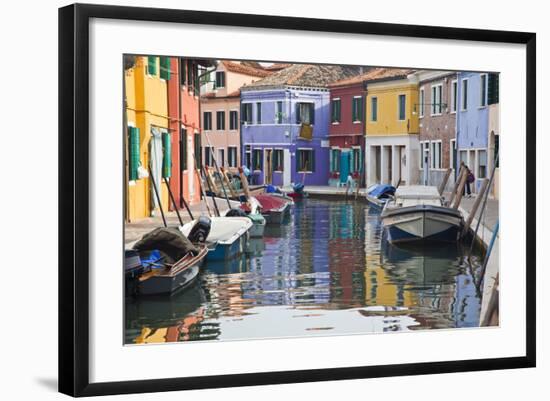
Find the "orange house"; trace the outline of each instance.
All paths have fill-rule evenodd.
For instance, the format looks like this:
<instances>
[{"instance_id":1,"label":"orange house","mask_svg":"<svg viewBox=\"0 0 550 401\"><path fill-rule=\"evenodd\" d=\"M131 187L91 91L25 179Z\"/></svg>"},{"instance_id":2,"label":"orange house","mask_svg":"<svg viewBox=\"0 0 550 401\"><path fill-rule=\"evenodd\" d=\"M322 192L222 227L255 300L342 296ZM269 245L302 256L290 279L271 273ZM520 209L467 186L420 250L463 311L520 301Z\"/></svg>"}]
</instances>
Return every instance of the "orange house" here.
<instances>
[{"instance_id":1,"label":"orange house","mask_svg":"<svg viewBox=\"0 0 550 401\"><path fill-rule=\"evenodd\" d=\"M200 108L199 99L200 95L199 72L199 66L206 67L211 66L212 61L172 57L170 61L171 78L168 82L168 104L169 126L172 139L171 151L172 157L172 176L170 180L170 187L178 208L184 208L184 200L191 205L198 203L200 199L199 179L196 170L201 162L201 143ZM170 210L174 210L174 205L170 202Z\"/></svg>"}]
</instances>

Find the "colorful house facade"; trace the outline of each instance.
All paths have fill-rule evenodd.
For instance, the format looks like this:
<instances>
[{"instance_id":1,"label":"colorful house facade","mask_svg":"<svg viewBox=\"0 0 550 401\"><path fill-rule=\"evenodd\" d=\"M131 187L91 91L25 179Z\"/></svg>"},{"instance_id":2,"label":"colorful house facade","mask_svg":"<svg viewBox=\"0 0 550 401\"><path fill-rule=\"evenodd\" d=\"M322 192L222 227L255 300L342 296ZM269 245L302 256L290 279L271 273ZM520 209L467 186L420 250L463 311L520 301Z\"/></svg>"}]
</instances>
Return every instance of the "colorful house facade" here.
<instances>
[{"instance_id":1,"label":"colorful house facade","mask_svg":"<svg viewBox=\"0 0 550 401\"><path fill-rule=\"evenodd\" d=\"M241 164L240 137L240 88L253 82L268 76L272 73L249 65L228 61L221 61L210 75L214 85L213 90L201 95L201 109L203 125L202 140L204 163L209 166L213 166L212 154L216 159L218 165L226 167L235 172Z\"/></svg>"},{"instance_id":2,"label":"colorful house facade","mask_svg":"<svg viewBox=\"0 0 550 401\"><path fill-rule=\"evenodd\" d=\"M366 178L367 186L379 183L396 185L401 182L407 185L418 183L418 171L420 149L418 137L419 129L418 115L415 111L418 101L418 78L414 75L412 70L377 68L367 73L364 79L367 94L366 99L366 135L365 140Z\"/></svg>"},{"instance_id":3,"label":"colorful house facade","mask_svg":"<svg viewBox=\"0 0 550 401\"><path fill-rule=\"evenodd\" d=\"M473 173L476 180L472 188L473 193L478 191L481 180L489 177L489 163L490 159L488 154L489 142L489 118L488 91L489 73L467 72L460 72L458 75L458 93L457 134L458 164L462 161L468 166Z\"/></svg>"},{"instance_id":4,"label":"colorful house facade","mask_svg":"<svg viewBox=\"0 0 550 401\"><path fill-rule=\"evenodd\" d=\"M302 182L307 185L327 185L329 177L329 142L328 129L330 121L330 97L327 85L331 83L357 74L357 69L351 67L308 65L291 65L263 79L241 88L241 136L243 162L252 172L252 184L270 184L287 186L293 183Z\"/></svg>"},{"instance_id":5,"label":"colorful house facade","mask_svg":"<svg viewBox=\"0 0 550 401\"><path fill-rule=\"evenodd\" d=\"M493 180L493 184L490 195L499 200L500 188L500 172L498 156L500 140L500 116L499 93L499 73L490 73L488 79L488 93L489 121L488 125L489 135L488 142L489 158L488 162L489 170L489 175L492 170L493 166L495 166L495 172Z\"/></svg>"},{"instance_id":6,"label":"colorful house facade","mask_svg":"<svg viewBox=\"0 0 550 401\"><path fill-rule=\"evenodd\" d=\"M170 119L170 131L172 136L171 149L172 154L171 163L172 171L170 179L170 186L178 208L184 208L184 200L191 205L200 202L200 195L199 178L195 171L196 165L200 163L201 147L201 139L199 87L199 67L207 67L213 63L208 60L202 60L182 58L170 58L171 75L168 81L168 111ZM171 202L170 209L174 208Z\"/></svg>"},{"instance_id":7,"label":"colorful house facade","mask_svg":"<svg viewBox=\"0 0 550 401\"><path fill-rule=\"evenodd\" d=\"M363 154L365 135L364 115L365 111L365 90L363 80L364 74L330 84L331 119L329 127L329 135L330 153L329 157L330 171L329 185L338 186L345 184L350 174L356 183L360 182L364 171Z\"/></svg>"},{"instance_id":8,"label":"colorful house facade","mask_svg":"<svg viewBox=\"0 0 550 401\"><path fill-rule=\"evenodd\" d=\"M169 62L167 57L159 57L155 56L145 57L138 56L133 58L133 65L125 69L125 93L127 133L126 172L128 179L126 202L126 220L130 221L151 216L158 213L159 205L155 195L152 180L156 181L162 206L166 211L168 207L168 193L165 185L161 185L163 177L170 177L171 170L166 168L170 158L170 150L165 146L170 141L168 108L167 83L169 79Z\"/></svg>"},{"instance_id":9,"label":"colorful house facade","mask_svg":"<svg viewBox=\"0 0 550 401\"><path fill-rule=\"evenodd\" d=\"M420 182L426 185L440 186L445 177L447 169L451 168L453 172L447 181L446 189L451 191L455 181L455 175L457 155L456 138L456 120L458 88L457 72L433 71L417 71L416 75L419 81L419 100L415 110L419 118L419 140L420 144L419 171Z\"/></svg>"}]
</instances>

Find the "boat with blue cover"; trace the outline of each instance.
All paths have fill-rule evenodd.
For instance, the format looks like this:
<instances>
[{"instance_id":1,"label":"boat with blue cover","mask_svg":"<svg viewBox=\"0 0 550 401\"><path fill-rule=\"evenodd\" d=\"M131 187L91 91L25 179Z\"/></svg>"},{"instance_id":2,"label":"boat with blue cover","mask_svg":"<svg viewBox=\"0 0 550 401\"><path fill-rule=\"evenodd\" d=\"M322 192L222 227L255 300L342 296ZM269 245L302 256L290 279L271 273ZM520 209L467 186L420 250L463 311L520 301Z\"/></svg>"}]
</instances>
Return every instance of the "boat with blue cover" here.
<instances>
[{"instance_id":1,"label":"boat with blue cover","mask_svg":"<svg viewBox=\"0 0 550 401\"><path fill-rule=\"evenodd\" d=\"M382 209L386 203L394 197L396 189L394 186L387 184L375 184L367 189L366 199L369 205Z\"/></svg>"}]
</instances>

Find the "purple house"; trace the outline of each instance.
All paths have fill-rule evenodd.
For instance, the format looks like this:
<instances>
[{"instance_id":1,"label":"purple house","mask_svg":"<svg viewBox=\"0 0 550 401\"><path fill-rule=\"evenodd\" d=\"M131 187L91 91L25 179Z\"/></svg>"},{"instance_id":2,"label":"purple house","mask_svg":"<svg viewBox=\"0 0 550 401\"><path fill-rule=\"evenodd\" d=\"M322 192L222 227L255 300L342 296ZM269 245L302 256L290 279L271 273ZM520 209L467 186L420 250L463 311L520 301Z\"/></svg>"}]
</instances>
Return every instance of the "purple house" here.
<instances>
[{"instance_id":1,"label":"purple house","mask_svg":"<svg viewBox=\"0 0 550 401\"><path fill-rule=\"evenodd\" d=\"M309 65L293 65L272 75L241 88L241 132L242 160L252 173L252 183L285 186L300 182L306 185L327 185L329 176L329 144L328 131L330 120L330 99L327 85L338 80L355 75L360 71L354 67Z\"/></svg>"}]
</instances>

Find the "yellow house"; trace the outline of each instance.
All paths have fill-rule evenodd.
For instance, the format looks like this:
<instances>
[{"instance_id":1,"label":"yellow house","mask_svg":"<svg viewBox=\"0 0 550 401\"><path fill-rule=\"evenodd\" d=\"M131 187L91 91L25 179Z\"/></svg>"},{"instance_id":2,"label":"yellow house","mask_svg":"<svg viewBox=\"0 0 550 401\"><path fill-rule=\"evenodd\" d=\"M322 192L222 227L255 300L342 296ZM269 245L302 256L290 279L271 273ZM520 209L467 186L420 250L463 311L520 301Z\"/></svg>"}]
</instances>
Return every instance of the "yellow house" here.
<instances>
[{"instance_id":1,"label":"yellow house","mask_svg":"<svg viewBox=\"0 0 550 401\"><path fill-rule=\"evenodd\" d=\"M407 184L415 184L418 180L418 168L420 147L418 139L419 127L418 113L415 111L418 107L418 85L417 78L412 74L413 70L384 68L377 68L366 74L364 81L367 94L365 128L366 132L365 143L365 156L367 185L382 183L396 185L400 182Z\"/></svg>"},{"instance_id":2,"label":"yellow house","mask_svg":"<svg viewBox=\"0 0 550 401\"><path fill-rule=\"evenodd\" d=\"M168 210L168 192L163 180L163 155L170 153L164 149L170 146L169 137L168 101L166 76L163 72L166 58L162 57L145 57L139 56L133 58L129 64L125 66L125 83L126 123L128 128L126 142L126 173L127 179L126 220L131 221L151 216L158 215L158 203L156 199L152 183L153 179L156 183L164 212ZM153 174L149 174L149 166Z\"/></svg>"}]
</instances>

